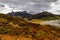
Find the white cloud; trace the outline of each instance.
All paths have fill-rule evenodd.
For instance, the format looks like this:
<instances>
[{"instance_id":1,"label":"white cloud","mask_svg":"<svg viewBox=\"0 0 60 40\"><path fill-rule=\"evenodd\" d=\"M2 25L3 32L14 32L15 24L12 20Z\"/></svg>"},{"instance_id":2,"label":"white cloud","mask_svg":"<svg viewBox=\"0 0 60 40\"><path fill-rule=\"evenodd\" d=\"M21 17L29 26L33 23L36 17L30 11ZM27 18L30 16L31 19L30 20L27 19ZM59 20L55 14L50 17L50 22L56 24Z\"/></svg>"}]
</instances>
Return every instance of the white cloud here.
<instances>
[{"instance_id":1,"label":"white cloud","mask_svg":"<svg viewBox=\"0 0 60 40\"><path fill-rule=\"evenodd\" d=\"M53 13L54 14L60 14L60 0L56 1L58 2L52 3L51 4L51 9L48 10L48 11Z\"/></svg>"},{"instance_id":2,"label":"white cloud","mask_svg":"<svg viewBox=\"0 0 60 40\"><path fill-rule=\"evenodd\" d=\"M0 9L0 13L6 13L11 12L12 8L11 8L6 4L0 3L0 7L1 5ZM5 7L2 7L3 6Z\"/></svg>"},{"instance_id":3,"label":"white cloud","mask_svg":"<svg viewBox=\"0 0 60 40\"><path fill-rule=\"evenodd\" d=\"M52 12L57 12L55 10L56 9L56 6L55 5L57 5L59 3L53 4L54 2L56 2L57 0L0 0L0 3L7 4L7 5L5 5L5 7L3 8L1 7L1 9L0 9L1 10L0 12L6 12L6 13L12 10L26 10L29 11L30 13L31 11L35 13L37 13L45 10L48 10ZM7 7L6 7L7 6ZM1 9L2 9L2 10Z\"/></svg>"}]
</instances>

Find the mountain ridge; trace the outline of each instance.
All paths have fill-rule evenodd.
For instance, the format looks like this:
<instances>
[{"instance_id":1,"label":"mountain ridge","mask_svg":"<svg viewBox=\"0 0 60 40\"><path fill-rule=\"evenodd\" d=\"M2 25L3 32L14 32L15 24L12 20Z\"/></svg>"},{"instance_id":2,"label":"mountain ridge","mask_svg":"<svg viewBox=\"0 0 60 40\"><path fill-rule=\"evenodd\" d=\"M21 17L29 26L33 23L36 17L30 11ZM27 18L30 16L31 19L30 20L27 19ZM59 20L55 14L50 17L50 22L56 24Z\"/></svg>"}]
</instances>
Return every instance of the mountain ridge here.
<instances>
[{"instance_id":1,"label":"mountain ridge","mask_svg":"<svg viewBox=\"0 0 60 40\"><path fill-rule=\"evenodd\" d=\"M32 15L32 14L30 14L28 12L24 11L23 12L12 12L12 13L9 13L7 15L14 17L15 16L15 17L22 17L24 19L24 18L28 18L29 20L32 20L32 19L40 19L40 20L42 19L43 21L44 19L46 20L50 18L50 19L54 19L55 18L55 19L59 19L59 18L57 18L57 17L60 17L60 15L56 15L46 11ZM56 17L56 16L58 16ZM47 18L47 17L49 17Z\"/></svg>"}]
</instances>

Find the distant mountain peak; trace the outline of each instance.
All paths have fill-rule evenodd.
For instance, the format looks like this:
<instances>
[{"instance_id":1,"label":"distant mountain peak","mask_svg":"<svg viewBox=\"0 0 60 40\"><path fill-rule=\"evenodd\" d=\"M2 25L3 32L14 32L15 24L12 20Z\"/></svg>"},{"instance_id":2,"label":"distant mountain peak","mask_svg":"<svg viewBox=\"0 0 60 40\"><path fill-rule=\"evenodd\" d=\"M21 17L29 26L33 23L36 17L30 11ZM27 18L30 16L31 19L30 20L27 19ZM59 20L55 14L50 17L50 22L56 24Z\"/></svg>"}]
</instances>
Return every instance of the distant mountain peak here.
<instances>
[{"instance_id":1,"label":"distant mountain peak","mask_svg":"<svg viewBox=\"0 0 60 40\"><path fill-rule=\"evenodd\" d=\"M45 19L43 18L47 19L47 17L51 19L57 18L56 17L57 15L51 13L46 11L39 13L33 15L27 12L28 11L24 11L22 12L14 12L8 13L8 15L13 17L16 16L14 17L19 17L31 19L43 19L41 18ZM52 17L54 18L51 18Z\"/></svg>"}]
</instances>

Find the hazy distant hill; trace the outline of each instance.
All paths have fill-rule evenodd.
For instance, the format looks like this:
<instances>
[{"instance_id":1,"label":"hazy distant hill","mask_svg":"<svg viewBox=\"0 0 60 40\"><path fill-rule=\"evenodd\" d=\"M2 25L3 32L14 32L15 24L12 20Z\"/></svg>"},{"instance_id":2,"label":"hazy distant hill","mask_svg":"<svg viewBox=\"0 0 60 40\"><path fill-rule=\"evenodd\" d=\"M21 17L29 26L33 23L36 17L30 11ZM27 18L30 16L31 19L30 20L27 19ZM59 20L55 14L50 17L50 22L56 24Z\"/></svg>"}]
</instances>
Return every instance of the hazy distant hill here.
<instances>
[{"instance_id":1,"label":"hazy distant hill","mask_svg":"<svg viewBox=\"0 0 60 40\"><path fill-rule=\"evenodd\" d=\"M55 15L51 13L44 11L45 12L37 13L36 16L35 14L33 18L38 19L40 19L50 17L55 17Z\"/></svg>"},{"instance_id":2,"label":"hazy distant hill","mask_svg":"<svg viewBox=\"0 0 60 40\"><path fill-rule=\"evenodd\" d=\"M56 15L49 12L43 11L45 12L38 13L33 15L25 11L21 12L16 12L8 13L8 15L14 17L12 16L19 17L31 19L35 19L46 20L51 20L60 19L60 15Z\"/></svg>"},{"instance_id":3,"label":"hazy distant hill","mask_svg":"<svg viewBox=\"0 0 60 40\"><path fill-rule=\"evenodd\" d=\"M19 16L23 18L27 18L31 16L27 11L22 11L24 12L14 12L8 13L8 15L14 17L14 16L17 17Z\"/></svg>"}]
</instances>

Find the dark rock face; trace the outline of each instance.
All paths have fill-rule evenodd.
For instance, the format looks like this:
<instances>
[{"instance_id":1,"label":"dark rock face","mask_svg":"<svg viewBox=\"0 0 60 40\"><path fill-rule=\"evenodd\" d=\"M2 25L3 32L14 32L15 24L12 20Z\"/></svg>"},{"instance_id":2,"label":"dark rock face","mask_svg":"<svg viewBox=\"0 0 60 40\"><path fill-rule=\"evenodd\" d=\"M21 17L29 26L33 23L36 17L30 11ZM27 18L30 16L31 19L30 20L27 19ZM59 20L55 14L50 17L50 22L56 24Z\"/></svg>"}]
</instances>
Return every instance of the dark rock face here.
<instances>
[{"instance_id":1,"label":"dark rock face","mask_svg":"<svg viewBox=\"0 0 60 40\"><path fill-rule=\"evenodd\" d=\"M25 11L21 12L14 12L8 13L8 15L13 17L14 16L19 16L23 18L26 18L30 16L30 14L29 14Z\"/></svg>"},{"instance_id":2,"label":"dark rock face","mask_svg":"<svg viewBox=\"0 0 60 40\"><path fill-rule=\"evenodd\" d=\"M38 19L50 17L53 17L58 16L49 12L43 11L45 12L38 13L33 15L27 12L28 11L24 11L22 12L14 12L8 13L8 15L14 17L14 16L17 17L18 16L23 18L34 19Z\"/></svg>"}]
</instances>

